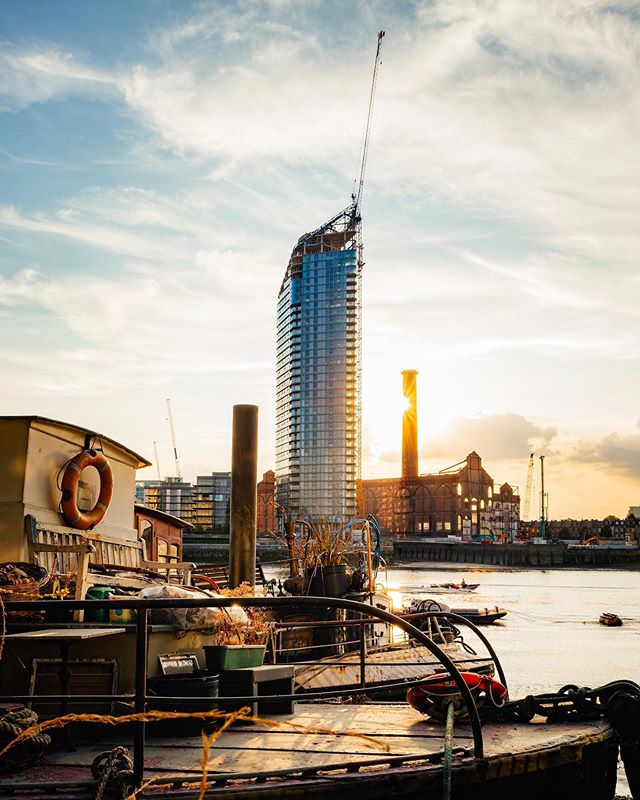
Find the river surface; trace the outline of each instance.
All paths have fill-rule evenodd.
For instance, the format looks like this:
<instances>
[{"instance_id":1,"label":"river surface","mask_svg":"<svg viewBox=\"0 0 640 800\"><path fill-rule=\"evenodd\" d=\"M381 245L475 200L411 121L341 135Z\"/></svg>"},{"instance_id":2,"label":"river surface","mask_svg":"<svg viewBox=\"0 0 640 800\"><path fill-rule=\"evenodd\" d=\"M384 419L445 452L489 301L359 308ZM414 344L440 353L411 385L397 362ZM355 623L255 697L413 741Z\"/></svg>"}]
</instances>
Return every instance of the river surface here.
<instances>
[{"instance_id":1,"label":"river surface","mask_svg":"<svg viewBox=\"0 0 640 800\"><path fill-rule=\"evenodd\" d=\"M389 589L400 593L403 600L432 597L454 607L472 606L485 607L502 606L509 614L500 622L483 628L502 662L512 697L555 690L568 683L594 687L615 679L627 678L640 683L640 572L627 570L562 569L534 570L452 565L406 563L389 567L387 582ZM463 576L467 583L480 583L476 592L465 594L429 594L429 583L460 582ZM610 628L597 624L602 611L610 611L623 618L623 628ZM473 634L467 634L464 639L472 644Z\"/></svg>"},{"instance_id":2,"label":"river surface","mask_svg":"<svg viewBox=\"0 0 640 800\"><path fill-rule=\"evenodd\" d=\"M458 564L399 562L378 577L401 603L408 604L411 599L433 598L456 608L501 606L509 612L503 620L482 629L492 644L503 665L512 699L555 690L569 683L593 688L613 680L624 678L640 683L640 571L608 569L532 569L468 566ZM479 588L472 594L432 594L427 585L434 583L460 582L464 576L466 583L480 583ZM619 628L609 628L598 624L598 618L603 611L613 612L622 618L624 625ZM628 796L629 789L621 762L618 771L617 795ZM271 568L269 576L284 577L285 570ZM475 648L474 635L469 631L464 639Z\"/></svg>"},{"instance_id":3,"label":"river surface","mask_svg":"<svg viewBox=\"0 0 640 800\"><path fill-rule=\"evenodd\" d=\"M389 568L386 579L389 590L399 593L405 604L413 598L434 598L456 608L465 606L486 607L501 606L509 612L504 619L483 629L502 662L512 699L559 689L563 684L571 683L592 688L623 677L640 683L640 572L628 570L565 569L533 570L514 568L485 567L401 562ZM466 583L480 583L475 593L431 595L427 586L432 583L460 582L464 576ZM621 628L609 628L597 623L602 611L614 612L624 621ZM630 793L623 766L619 761L616 797L629 797ZM473 634L467 634L464 639L472 644Z\"/></svg>"}]
</instances>

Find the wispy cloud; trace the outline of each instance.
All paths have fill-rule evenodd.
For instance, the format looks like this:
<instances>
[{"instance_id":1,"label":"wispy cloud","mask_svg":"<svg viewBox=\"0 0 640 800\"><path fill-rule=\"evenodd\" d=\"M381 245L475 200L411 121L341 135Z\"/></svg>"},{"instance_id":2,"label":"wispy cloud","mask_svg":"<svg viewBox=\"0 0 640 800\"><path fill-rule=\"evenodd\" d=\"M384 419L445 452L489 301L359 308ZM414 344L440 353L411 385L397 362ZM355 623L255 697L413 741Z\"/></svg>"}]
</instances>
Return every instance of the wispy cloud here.
<instances>
[{"instance_id":1,"label":"wispy cloud","mask_svg":"<svg viewBox=\"0 0 640 800\"><path fill-rule=\"evenodd\" d=\"M70 53L66 53L49 46L22 50L8 43L0 44L0 111L17 111L32 104L64 96L73 93L100 93L117 91L117 80L112 74L91 67L79 61Z\"/></svg>"}]
</instances>

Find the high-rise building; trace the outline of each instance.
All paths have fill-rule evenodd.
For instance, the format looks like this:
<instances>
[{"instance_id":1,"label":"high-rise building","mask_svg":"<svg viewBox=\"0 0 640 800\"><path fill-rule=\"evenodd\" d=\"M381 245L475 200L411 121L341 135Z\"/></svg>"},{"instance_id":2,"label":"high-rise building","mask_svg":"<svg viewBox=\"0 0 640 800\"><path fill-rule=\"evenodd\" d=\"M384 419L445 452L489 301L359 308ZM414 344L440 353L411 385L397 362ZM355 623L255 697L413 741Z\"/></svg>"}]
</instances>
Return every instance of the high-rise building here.
<instances>
[{"instance_id":1,"label":"high-rise building","mask_svg":"<svg viewBox=\"0 0 640 800\"><path fill-rule=\"evenodd\" d=\"M343 521L356 515L356 482L360 476L361 448L361 231L357 202L315 230L302 236L293 249L278 297L277 340L276 458L277 501L291 515L333 521Z\"/></svg>"},{"instance_id":2,"label":"high-rise building","mask_svg":"<svg viewBox=\"0 0 640 800\"><path fill-rule=\"evenodd\" d=\"M193 489L194 493L194 524L206 529L229 528L230 510L231 478L231 472L214 472L209 475L199 476Z\"/></svg>"}]
</instances>

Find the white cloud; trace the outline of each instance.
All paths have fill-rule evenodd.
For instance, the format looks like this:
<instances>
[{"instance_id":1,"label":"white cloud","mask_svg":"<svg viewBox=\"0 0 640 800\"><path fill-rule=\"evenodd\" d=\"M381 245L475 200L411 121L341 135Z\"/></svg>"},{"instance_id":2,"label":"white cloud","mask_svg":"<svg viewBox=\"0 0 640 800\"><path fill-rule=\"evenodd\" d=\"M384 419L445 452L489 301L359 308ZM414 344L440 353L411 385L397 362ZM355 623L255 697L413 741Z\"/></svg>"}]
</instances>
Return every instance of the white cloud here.
<instances>
[{"instance_id":1,"label":"white cloud","mask_svg":"<svg viewBox=\"0 0 640 800\"><path fill-rule=\"evenodd\" d=\"M42 48L31 48L21 51L6 44L0 48L0 111L17 111L35 103L65 96L72 93L83 93L102 94L116 90L116 80L110 73L95 69L77 60L72 54L61 52L52 47Z\"/></svg>"}]
</instances>

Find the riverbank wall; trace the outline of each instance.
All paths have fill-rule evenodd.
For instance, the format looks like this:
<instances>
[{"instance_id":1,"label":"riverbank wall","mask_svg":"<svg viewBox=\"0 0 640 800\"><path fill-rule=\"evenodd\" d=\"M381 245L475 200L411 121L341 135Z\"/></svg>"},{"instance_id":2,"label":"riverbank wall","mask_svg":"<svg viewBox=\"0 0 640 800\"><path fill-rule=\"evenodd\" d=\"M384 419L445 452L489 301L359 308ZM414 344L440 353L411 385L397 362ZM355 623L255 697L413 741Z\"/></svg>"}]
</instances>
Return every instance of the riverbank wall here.
<instances>
[{"instance_id":1,"label":"riverbank wall","mask_svg":"<svg viewBox=\"0 0 640 800\"><path fill-rule=\"evenodd\" d=\"M562 544L525 545L493 544L456 544L434 543L418 540L398 540L393 543L393 555L396 560L414 560L432 562L446 562L503 566L526 567L558 567L567 566L586 567L635 565L640 569L640 548L568 548Z\"/></svg>"},{"instance_id":2,"label":"riverbank wall","mask_svg":"<svg viewBox=\"0 0 640 800\"><path fill-rule=\"evenodd\" d=\"M184 541L183 550L183 561L192 562L198 564L229 564L229 543ZM257 556L263 565L281 563L285 565L288 563L288 553L287 548L272 544L262 544L258 542L257 547Z\"/></svg>"}]
</instances>

